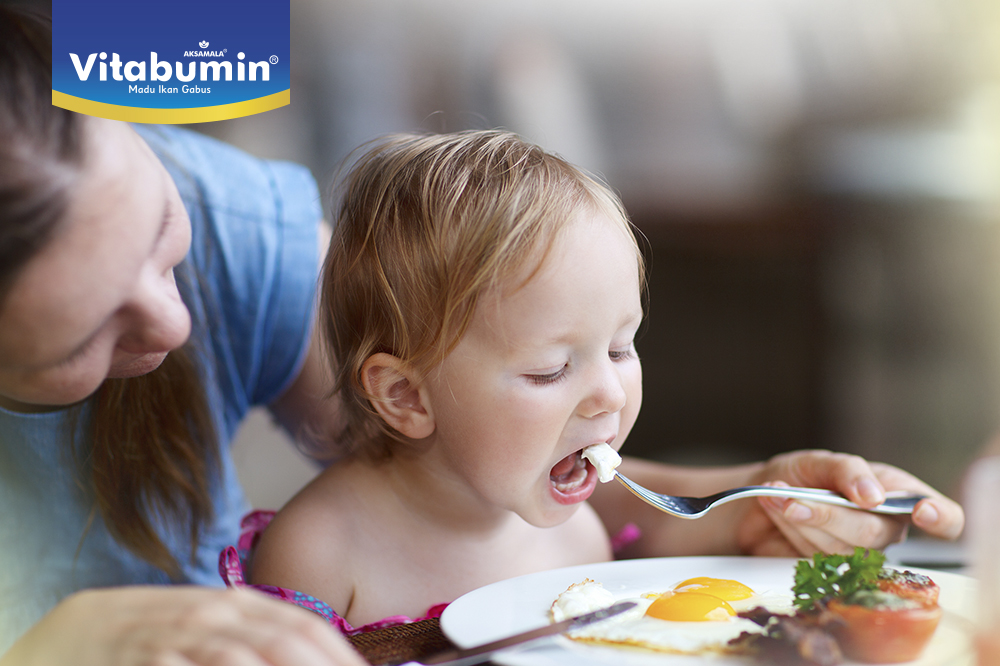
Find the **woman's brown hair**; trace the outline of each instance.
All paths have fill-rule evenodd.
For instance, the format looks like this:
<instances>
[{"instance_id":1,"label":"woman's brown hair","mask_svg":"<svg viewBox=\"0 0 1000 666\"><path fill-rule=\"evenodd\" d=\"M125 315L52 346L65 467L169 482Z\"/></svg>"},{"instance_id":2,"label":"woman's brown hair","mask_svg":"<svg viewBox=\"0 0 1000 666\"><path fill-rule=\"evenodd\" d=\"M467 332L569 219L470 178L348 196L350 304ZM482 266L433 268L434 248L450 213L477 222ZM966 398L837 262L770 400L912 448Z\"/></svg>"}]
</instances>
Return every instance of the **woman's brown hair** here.
<instances>
[{"instance_id":1,"label":"woman's brown hair","mask_svg":"<svg viewBox=\"0 0 1000 666\"><path fill-rule=\"evenodd\" d=\"M345 441L351 452L373 460L388 458L402 438L379 417L361 380L363 364L376 352L395 355L423 376L455 348L467 329L482 295L490 289L512 287L511 278L538 270L558 232L581 212L599 212L616 223L635 248L641 286L644 282L643 259L631 224L618 197L597 179L559 157L504 130L485 130L436 135L397 134L370 145L345 179L334 232L324 267L321 286L321 324L332 358L336 359L335 378L346 416Z\"/></svg>"},{"instance_id":2,"label":"woman's brown hair","mask_svg":"<svg viewBox=\"0 0 1000 666\"><path fill-rule=\"evenodd\" d=\"M91 400L84 442L77 442L73 452L94 498L94 505L110 532L125 548L176 578L180 566L157 530L165 522L184 525L190 538L190 555L193 560L200 535L213 516L210 483L219 466L217 438L195 353L190 344L169 353L159 369L135 379L106 379ZM0 6L0 304L23 266L47 243L57 242L70 188L84 166L83 117L51 105L51 19L35 11ZM67 446L73 446L73 436L67 435Z\"/></svg>"}]
</instances>

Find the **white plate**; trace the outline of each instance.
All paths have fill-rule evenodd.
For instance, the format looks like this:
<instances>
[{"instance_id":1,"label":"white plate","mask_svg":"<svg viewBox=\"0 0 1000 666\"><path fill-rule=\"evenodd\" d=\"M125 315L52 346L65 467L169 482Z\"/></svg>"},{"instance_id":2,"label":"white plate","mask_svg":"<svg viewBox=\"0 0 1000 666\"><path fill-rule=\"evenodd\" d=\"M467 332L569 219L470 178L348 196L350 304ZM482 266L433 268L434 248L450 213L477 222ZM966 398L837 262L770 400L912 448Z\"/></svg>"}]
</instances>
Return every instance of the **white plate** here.
<instances>
[{"instance_id":1,"label":"white plate","mask_svg":"<svg viewBox=\"0 0 1000 666\"><path fill-rule=\"evenodd\" d=\"M556 597L570 585L588 578L600 582L619 598L631 597L644 592L661 591L687 578L698 576L735 579L760 592L767 590L790 593L796 559L743 557L678 557L627 560L579 566L531 574L486 586L462 596L447 607L441 619L442 631L459 647L470 647L548 624L548 610ZM732 657L692 657L659 654L637 650L585 645L559 637L524 648L510 650L493 657L493 662L507 666L719 666L731 664L745 666L748 660ZM946 612L933 638L919 660L911 663L922 666L962 666L973 663L969 638L971 618L975 611L975 580L961 575L910 568L931 577L941 588L940 603Z\"/></svg>"}]
</instances>

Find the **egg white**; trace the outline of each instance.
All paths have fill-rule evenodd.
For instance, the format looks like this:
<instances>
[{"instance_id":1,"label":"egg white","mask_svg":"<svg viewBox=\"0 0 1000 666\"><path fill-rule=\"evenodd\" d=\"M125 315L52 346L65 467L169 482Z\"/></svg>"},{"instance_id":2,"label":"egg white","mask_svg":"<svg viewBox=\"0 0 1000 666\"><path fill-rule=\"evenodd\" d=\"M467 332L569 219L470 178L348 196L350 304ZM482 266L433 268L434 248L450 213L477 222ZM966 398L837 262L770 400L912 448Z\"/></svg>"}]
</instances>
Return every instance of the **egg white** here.
<instances>
[{"instance_id":1,"label":"egg white","mask_svg":"<svg viewBox=\"0 0 1000 666\"><path fill-rule=\"evenodd\" d=\"M636 607L609 619L569 632L566 636L576 641L604 645L637 647L660 652L689 655L727 652L727 643L744 632L762 634L763 628L749 620L735 616L723 621L675 622L645 616L646 610L654 600L657 593L632 597L617 597L598 583L587 579L563 592L552 605L551 614L554 621L606 607L618 601L634 601ZM762 605L773 612L787 612L792 606L791 596L768 593L755 594L747 599L727 602L738 612Z\"/></svg>"},{"instance_id":2,"label":"egg white","mask_svg":"<svg viewBox=\"0 0 1000 666\"><path fill-rule=\"evenodd\" d=\"M615 469L621 464L622 460L621 456L611 446L606 443L601 443L586 447L582 451L582 457L590 461L597 471L598 477L602 483L606 483L614 479L616 474Z\"/></svg>"}]
</instances>

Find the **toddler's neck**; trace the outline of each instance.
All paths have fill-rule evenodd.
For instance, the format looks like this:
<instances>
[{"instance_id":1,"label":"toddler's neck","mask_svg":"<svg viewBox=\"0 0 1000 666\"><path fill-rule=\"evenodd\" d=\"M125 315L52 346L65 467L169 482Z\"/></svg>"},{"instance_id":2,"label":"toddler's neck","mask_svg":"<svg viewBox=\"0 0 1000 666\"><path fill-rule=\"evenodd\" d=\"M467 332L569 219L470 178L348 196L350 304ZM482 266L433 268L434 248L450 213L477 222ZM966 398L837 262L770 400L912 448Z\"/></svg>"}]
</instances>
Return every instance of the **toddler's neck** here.
<instances>
[{"instance_id":1,"label":"toddler's neck","mask_svg":"<svg viewBox=\"0 0 1000 666\"><path fill-rule=\"evenodd\" d=\"M428 528L440 530L442 536L449 534L474 536L477 540L488 539L494 533L502 533L512 523L522 523L522 519L510 510L495 505L474 490L445 462L429 454L403 452L387 460L375 462L356 460L348 463L352 468L351 475L357 479L358 492L380 502L391 515L406 515L408 519L422 522Z\"/></svg>"}]
</instances>

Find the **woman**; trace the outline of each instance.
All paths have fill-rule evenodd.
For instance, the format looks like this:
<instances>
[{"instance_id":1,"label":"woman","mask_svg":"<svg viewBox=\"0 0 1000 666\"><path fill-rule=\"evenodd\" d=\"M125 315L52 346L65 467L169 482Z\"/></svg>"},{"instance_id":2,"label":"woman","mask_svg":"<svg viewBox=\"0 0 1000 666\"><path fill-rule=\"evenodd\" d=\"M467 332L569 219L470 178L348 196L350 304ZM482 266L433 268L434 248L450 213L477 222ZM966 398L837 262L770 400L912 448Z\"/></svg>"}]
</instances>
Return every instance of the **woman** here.
<instances>
[{"instance_id":1,"label":"woman","mask_svg":"<svg viewBox=\"0 0 1000 666\"><path fill-rule=\"evenodd\" d=\"M239 515L247 508L228 451L228 443L248 408L264 403L292 433L326 439L341 427L335 404L325 400L325 365L310 340L320 223L315 184L302 168L257 160L209 139L175 129L140 128L74 114L51 106L51 28L43 19L0 7L0 507L0 638L1 664L358 664L363 663L317 616L250 593L207 589L201 584L221 584L214 569L220 548L236 541ZM682 543L703 552L789 552L844 548L862 520L865 545L880 546L902 537L904 523L855 512L837 511L797 504L745 504L693 526L679 526L650 510L641 525L646 536L633 554L680 554ZM757 466L695 472L630 461L626 472L641 482L682 492L686 485L772 479L837 488L864 504L876 503L885 487L927 488L898 469L872 468L856 457L800 452ZM961 509L935 493L914 519L935 534L953 537L962 527ZM594 502L612 531L621 502L636 502L621 489L606 488Z\"/></svg>"},{"instance_id":2,"label":"woman","mask_svg":"<svg viewBox=\"0 0 1000 666\"><path fill-rule=\"evenodd\" d=\"M253 404L266 404L289 429L319 431L337 418L333 403L321 401L317 361L308 353L320 210L315 185L303 168L255 161L224 146L168 130L139 137L128 125L68 113L50 106L50 27L36 17L6 9L0 15L0 300L0 503L7 514L0 522L0 653L58 602L78 590L142 584L158 586L81 593L60 604L7 654L2 663L146 663L207 663L229 653L236 663L361 664L362 660L314 615L251 595L188 587L164 588L163 583L217 584L217 558L247 507L225 448L243 415ZM211 177L209 168L229 175L227 184Z\"/></svg>"}]
</instances>

